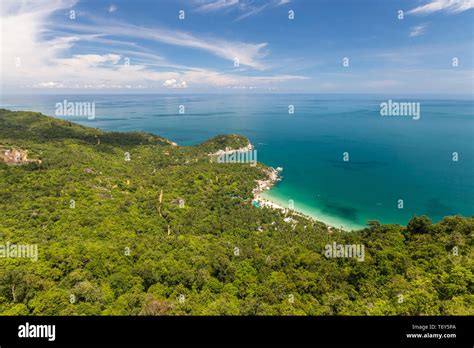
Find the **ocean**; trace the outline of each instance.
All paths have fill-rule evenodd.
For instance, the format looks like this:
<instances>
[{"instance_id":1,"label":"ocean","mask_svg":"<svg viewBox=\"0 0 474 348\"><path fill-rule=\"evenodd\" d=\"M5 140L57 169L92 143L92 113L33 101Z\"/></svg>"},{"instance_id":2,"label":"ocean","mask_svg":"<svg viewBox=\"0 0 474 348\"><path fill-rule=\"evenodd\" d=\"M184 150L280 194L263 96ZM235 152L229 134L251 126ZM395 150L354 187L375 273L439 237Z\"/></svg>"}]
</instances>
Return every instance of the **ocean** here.
<instances>
[{"instance_id":1,"label":"ocean","mask_svg":"<svg viewBox=\"0 0 474 348\"><path fill-rule=\"evenodd\" d=\"M31 110L54 116L56 104L65 101L95 103L95 119L79 116L58 116L77 123L110 131L146 131L165 137L182 145L196 144L218 134L237 133L248 137L257 150L258 161L274 167L283 167L283 179L271 190L265 193L266 197L284 206L293 205L295 209L337 227L356 229L364 227L369 220L406 225L413 215L428 215L435 223L447 215L474 215L474 100L431 97L416 99L362 95L279 94L167 95L82 95L3 95L0 100L0 107L15 110ZM380 103L391 101L419 103L420 116L382 116Z\"/></svg>"}]
</instances>

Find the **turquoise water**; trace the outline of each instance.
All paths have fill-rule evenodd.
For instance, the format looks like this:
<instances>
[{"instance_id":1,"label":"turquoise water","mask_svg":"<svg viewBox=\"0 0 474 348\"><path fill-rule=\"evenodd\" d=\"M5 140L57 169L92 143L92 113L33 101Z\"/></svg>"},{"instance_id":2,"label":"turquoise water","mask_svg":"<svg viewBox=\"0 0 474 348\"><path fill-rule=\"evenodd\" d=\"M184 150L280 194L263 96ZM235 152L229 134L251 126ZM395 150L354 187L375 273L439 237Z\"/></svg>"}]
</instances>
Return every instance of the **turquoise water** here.
<instances>
[{"instance_id":1,"label":"turquoise water","mask_svg":"<svg viewBox=\"0 0 474 348\"><path fill-rule=\"evenodd\" d=\"M281 204L287 205L293 199L295 208L329 223L351 229L363 226L369 220L405 224L414 215L426 214L436 221L447 215L458 214L469 216L474 213L474 100L398 99L392 96L392 100L420 102L421 116L418 121L408 117L380 117L380 103L390 98L380 96L288 95L43 95L39 96L2 96L0 107L18 110L35 110L54 116L55 104L64 100L96 102L96 119L90 120L85 117L61 117L85 125L114 131L143 130L163 136L183 145L197 144L217 134L238 133L247 136L256 147L259 161L275 167L283 167L283 180L266 195ZM452 152L459 153L459 162L452 161ZM349 162L343 162L343 152L349 152ZM294 104L295 114L289 114L287 107ZM179 114L179 105L184 105L186 114ZM398 209L398 199L403 199L403 209Z\"/></svg>"}]
</instances>

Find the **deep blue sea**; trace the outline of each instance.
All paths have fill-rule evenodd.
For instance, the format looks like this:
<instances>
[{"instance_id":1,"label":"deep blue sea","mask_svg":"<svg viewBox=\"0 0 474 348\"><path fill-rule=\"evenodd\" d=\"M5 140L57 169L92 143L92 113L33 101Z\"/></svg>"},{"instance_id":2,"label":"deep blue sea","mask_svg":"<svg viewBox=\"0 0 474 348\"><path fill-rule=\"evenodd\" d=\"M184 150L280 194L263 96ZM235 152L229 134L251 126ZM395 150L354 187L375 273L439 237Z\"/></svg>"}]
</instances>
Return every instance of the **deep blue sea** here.
<instances>
[{"instance_id":1,"label":"deep blue sea","mask_svg":"<svg viewBox=\"0 0 474 348\"><path fill-rule=\"evenodd\" d=\"M464 100L425 98L414 100L391 97L395 101L420 102L421 118L415 121L412 117L384 117L380 115L380 103L388 101L389 97L352 95L154 95L49 95L1 96L0 107L16 110L32 110L55 116L55 104L64 100L75 102L95 102L96 116L93 120L82 117L60 117L88 126L117 131L141 130L157 134L183 145L197 144L217 134L238 133L248 137L256 147L259 161L275 167L283 167L283 180L266 195L281 204L286 205L292 199L295 208L329 223L351 229L364 226L368 220L378 220L384 223L397 223L405 225L413 215L426 214L436 222L446 215L460 214L467 216L474 215L474 100ZM294 105L294 114L288 114L288 105ZM185 106L184 114L179 113L179 105ZM349 161L343 161L343 153L348 153ZM453 161L453 152L458 153L458 161ZM399 209L399 200L403 200L403 208Z\"/></svg>"}]
</instances>

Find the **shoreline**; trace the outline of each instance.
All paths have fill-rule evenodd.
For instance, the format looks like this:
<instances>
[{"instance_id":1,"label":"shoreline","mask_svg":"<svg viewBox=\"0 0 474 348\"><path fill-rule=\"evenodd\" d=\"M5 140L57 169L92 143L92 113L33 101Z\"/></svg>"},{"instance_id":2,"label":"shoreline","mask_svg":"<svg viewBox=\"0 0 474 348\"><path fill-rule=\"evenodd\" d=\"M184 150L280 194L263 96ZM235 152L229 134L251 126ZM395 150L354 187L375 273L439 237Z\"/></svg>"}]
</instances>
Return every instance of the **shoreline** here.
<instances>
[{"instance_id":1,"label":"shoreline","mask_svg":"<svg viewBox=\"0 0 474 348\"><path fill-rule=\"evenodd\" d=\"M282 178L279 174L284 170L280 166L276 169L272 167L268 167L265 171L267 175L267 180L257 180L257 187L252 191L253 195L252 204L257 208L265 207L276 210L280 210L285 214L289 212L293 215L296 215L312 221L322 223L327 226L328 232L329 232L333 229L342 229L347 231L351 231L363 229L365 226L353 224L328 216L318 213L316 214L312 212L310 207L301 209L290 208L278 198L272 195L272 189Z\"/></svg>"},{"instance_id":2,"label":"shoreline","mask_svg":"<svg viewBox=\"0 0 474 348\"><path fill-rule=\"evenodd\" d=\"M324 224L332 229L336 229L340 230L342 225L342 229L346 231L353 231L362 229L366 227L365 225L360 225L352 223L339 219L336 217L326 215L320 212L315 208L307 206L300 204L296 205L295 203L296 207L292 211L300 215L310 219ZM271 201L275 204L280 206L286 209L287 201L285 198L275 197L274 193L270 190L261 194L265 200Z\"/></svg>"}]
</instances>

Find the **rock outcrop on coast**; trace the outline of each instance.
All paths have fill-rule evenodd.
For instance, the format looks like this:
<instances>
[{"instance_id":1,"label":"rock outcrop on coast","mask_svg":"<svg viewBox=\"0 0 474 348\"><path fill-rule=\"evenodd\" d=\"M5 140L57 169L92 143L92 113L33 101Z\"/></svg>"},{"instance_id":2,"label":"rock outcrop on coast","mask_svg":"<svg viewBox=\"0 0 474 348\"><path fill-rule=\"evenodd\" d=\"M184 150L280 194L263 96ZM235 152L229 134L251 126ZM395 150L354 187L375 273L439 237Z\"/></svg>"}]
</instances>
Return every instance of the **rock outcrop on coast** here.
<instances>
[{"instance_id":1,"label":"rock outcrop on coast","mask_svg":"<svg viewBox=\"0 0 474 348\"><path fill-rule=\"evenodd\" d=\"M268 167L268 168L263 169L264 173L266 174L267 178L263 180L258 180L256 181L257 185L253 192L255 196L273 187L277 182L281 180L279 173L282 172L272 167Z\"/></svg>"}]
</instances>

